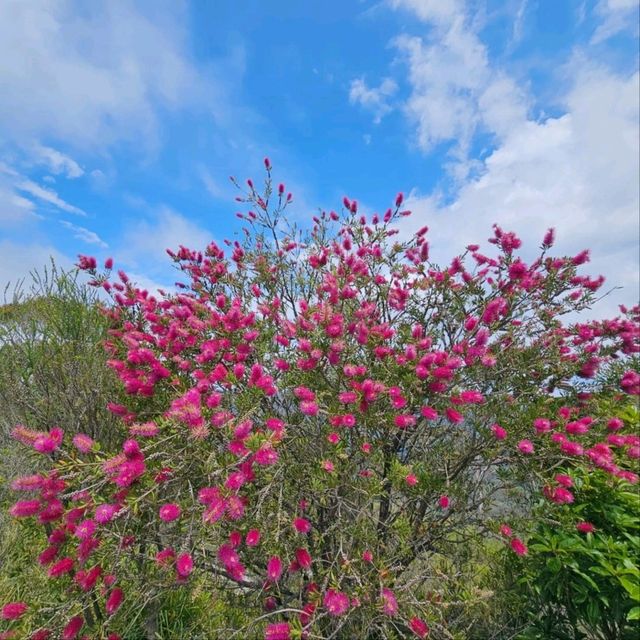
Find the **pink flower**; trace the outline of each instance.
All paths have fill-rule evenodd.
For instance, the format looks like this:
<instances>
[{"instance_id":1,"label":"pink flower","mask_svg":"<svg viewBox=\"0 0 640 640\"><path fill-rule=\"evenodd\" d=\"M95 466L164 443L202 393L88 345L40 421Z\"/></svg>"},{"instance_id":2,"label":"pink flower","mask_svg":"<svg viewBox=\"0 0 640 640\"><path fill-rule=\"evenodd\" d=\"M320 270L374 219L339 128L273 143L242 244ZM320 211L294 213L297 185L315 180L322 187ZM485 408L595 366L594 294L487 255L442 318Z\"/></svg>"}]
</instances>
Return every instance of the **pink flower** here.
<instances>
[{"instance_id":1,"label":"pink flower","mask_svg":"<svg viewBox=\"0 0 640 640\"><path fill-rule=\"evenodd\" d=\"M296 560L298 564L302 569L309 569L312 563L312 558L308 550L301 548L295 550L295 554Z\"/></svg>"},{"instance_id":2,"label":"pink flower","mask_svg":"<svg viewBox=\"0 0 640 640\"><path fill-rule=\"evenodd\" d=\"M87 519L80 523L76 528L74 534L77 538L81 540L85 540L91 537L95 531L96 527L95 523L92 519Z\"/></svg>"},{"instance_id":3,"label":"pink flower","mask_svg":"<svg viewBox=\"0 0 640 640\"><path fill-rule=\"evenodd\" d=\"M324 460L321 464L323 470L329 473L332 473L335 469L334 463L328 460Z\"/></svg>"},{"instance_id":4,"label":"pink flower","mask_svg":"<svg viewBox=\"0 0 640 640\"><path fill-rule=\"evenodd\" d=\"M70 573L73 569L74 563L73 559L69 557L65 557L50 567L48 573L49 577L57 577L66 573Z\"/></svg>"},{"instance_id":5,"label":"pink flower","mask_svg":"<svg viewBox=\"0 0 640 640\"><path fill-rule=\"evenodd\" d=\"M512 549L517 555L522 556L527 555L528 550L525 544L518 538L516 537L511 540L510 545Z\"/></svg>"},{"instance_id":6,"label":"pink flower","mask_svg":"<svg viewBox=\"0 0 640 640\"><path fill-rule=\"evenodd\" d=\"M257 464L263 466L267 466L272 465L276 463L279 457L277 451L269 445L265 445L258 450L255 455L255 460Z\"/></svg>"},{"instance_id":7,"label":"pink flower","mask_svg":"<svg viewBox=\"0 0 640 640\"><path fill-rule=\"evenodd\" d=\"M412 632L419 638L423 639L427 637L429 633L429 628L426 622L419 618L413 617L409 622L409 626Z\"/></svg>"},{"instance_id":8,"label":"pink flower","mask_svg":"<svg viewBox=\"0 0 640 640\"><path fill-rule=\"evenodd\" d=\"M549 432L551 429L551 422L547 419L542 418L538 418L534 420L533 425L538 434Z\"/></svg>"},{"instance_id":9,"label":"pink flower","mask_svg":"<svg viewBox=\"0 0 640 640\"><path fill-rule=\"evenodd\" d=\"M425 419L429 420L433 420L437 419L438 415L438 412L434 409L426 405L421 408L421 414Z\"/></svg>"},{"instance_id":10,"label":"pink flower","mask_svg":"<svg viewBox=\"0 0 640 640\"><path fill-rule=\"evenodd\" d=\"M415 486L418 482L418 478L413 474L408 474L405 478L405 482L410 486Z\"/></svg>"},{"instance_id":11,"label":"pink flower","mask_svg":"<svg viewBox=\"0 0 640 640\"><path fill-rule=\"evenodd\" d=\"M282 574L283 568L281 559L277 556L272 556L267 563L267 580L273 582L277 582L280 578Z\"/></svg>"},{"instance_id":12,"label":"pink flower","mask_svg":"<svg viewBox=\"0 0 640 640\"><path fill-rule=\"evenodd\" d=\"M28 607L26 603L22 602L12 602L5 604L0 612L0 617L5 620L14 620L18 619L23 616L26 611Z\"/></svg>"},{"instance_id":13,"label":"pink flower","mask_svg":"<svg viewBox=\"0 0 640 640\"><path fill-rule=\"evenodd\" d=\"M363 561L368 562L372 562L373 558L373 554L370 550L366 550L362 553L362 557Z\"/></svg>"},{"instance_id":14,"label":"pink flower","mask_svg":"<svg viewBox=\"0 0 640 640\"><path fill-rule=\"evenodd\" d=\"M115 516L119 509L119 507L115 505L111 504L101 504L96 508L95 513L94 520L100 524L105 524L111 521Z\"/></svg>"},{"instance_id":15,"label":"pink flower","mask_svg":"<svg viewBox=\"0 0 640 640\"><path fill-rule=\"evenodd\" d=\"M442 495L439 499L439 505L442 509L446 509L449 507L450 501L448 496L444 495Z\"/></svg>"},{"instance_id":16,"label":"pink flower","mask_svg":"<svg viewBox=\"0 0 640 640\"><path fill-rule=\"evenodd\" d=\"M366 442L361 445L361 449L363 453L368 454L370 453L372 449L372 445L370 443Z\"/></svg>"},{"instance_id":17,"label":"pink flower","mask_svg":"<svg viewBox=\"0 0 640 640\"><path fill-rule=\"evenodd\" d=\"M94 445L94 440L85 434L79 433L74 436L72 441L77 450L82 453L89 453L92 449Z\"/></svg>"},{"instance_id":18,"label":"pink flower","mask_svg":"<svg viewBox=\"0 0 640 640\"><path fill-rule=\"evenodd\" d=\"M340 437L338 433L334 432L330 432L327 437L327 441L331 444L336 444L340 441Z\"/></svg>"},{"instance_id":19,"label":"pink flower","mask_svg":"<svg viewBox=\"0 0 640 640\"><path fill-rule=\"evenodd\" d=\"M455 424L458 424L464 421L464 416L456 410L452 408L447 408L445 411L446 416L449 421Z\"/></svg>"},{"instance_id":20,"label":"pink flower","mask_svg":"<svg viewBox=\"0 0 640 640\"><path fill-rule=\"evenodd\" d=\"M313 401L302 401L300 404L300 411L305 415L312 416L316 416L319 412L319 407L317 403Z\"/></svg>"},{"instance_id":21,"label":"pink flower","mask_svg":"<svg viewBox=\"0 0 640 640\"><path fill-rule=\"evenodd\" d=\"M121 588L115 588L110 593L105 605L105 609L108 615L111 615L116 612L121 605L124 597L124 594Z\"/></svg>"},{"instance_id":22,"label":"pink flower","mask_svg":"<svg viewBox=\"0 0 640 640\"><path fill-rule=\"evenodd\" d=\"M258 545L260 541L260 532L256 529L252 529L247 533L246 538L246 544L250 547L254 547Z\"/></svg>"},{"instance_id":23,"label":"pink flower","mask_svg":"<svg viewBox=\"0 0 640 640\"><path fill-rule=\"evenodd\" d=\"M285 622L279 623L272 623L267 625L265 632L264 640L291 640L290 627L289 623Z\"/></svg>"},{"instance_id":24,"label":"pink flower","mask_svg":"<svg viewBox=\"0 0 640 640\"><path fill-rule=\"evenodd\" d=\"M159 512L159 516L162 521L167 522L171 522L179 518L181 514L181 509L179 505L173 503L169 503L160 507Z\"/></svg>"},{"instance_id":25,"label":"pink flower","mask_svg":"<svg viewBox=\"0 0 640 640\"><path fill-rule=\"evenodd\" d=\"M194 567L193 563L193 559L189 553L183 553L178 556L176 560L176 571L180 577L185 578L189 576L192 572Z\"/></svg>"},{"instance_id":26,"label":"pink flower","mask_svg":"<svg viewBox=\"0 0 640 640\"><path fill-rule=\"evenodd\" d=\"M330 588L325 594L323 600L323 605L331 616L340 616L348 611L350 604L349 598L346 594Z\"/></svg>"},{"instance_id":27,"label":"pink flower","mask_svg":"<svg viewBox=\"0 0 640 640\"><path fill-rule=\"evenodd\" d=\"M398 604L395 595L391 589L387 588L383 588L381 592L381 597L383 602L382 607L384 614L390 616L395 616L398 611Z\"/></svg>"},{"instance_id":28,"label":"pink flower","mask_svg":"<svg viewBox=\"0 0 640 640\"><path fill-rule=\"evenodd\" d=\"M33 516L40 510L41 504L39 500L30 500L26 501L22 500L15 503L9 510L10 515L17 518L21 518Z\"/></svg>"},{"instance_id":29,"label":"pink flower","mask_svg":"<svg viewBox=\"0 0 640 640\"><path fill-rule=\"evenodd\" d=\"M567 488L569 488L573 486L573 482L571 477L565 474L556 474L555 477L556 482L561 485Z\"/></svg>"},{"instance_id":30,"label":"pink flower","mask_svg":"<svg viewBox=\"0 0 640 640\"><path fill-rule=\"evenodd\" d=\"M311 528L311 524L308 520L299 517L294 519L293 524L294 527L297 532L305 534L310 532Z\"/></svg>"},{"instance_id":31,"label":"pink flower","mask_svg":"<svg viewBox=\"0 0 640 640\"><path fill-rule=\"evenodd\" d=\"M62 640L75 640L78 634L84 625L84 618L81 616L73 616L68 623L64 628L62 635Z\"/></svg>"},{"instance_id":32,"label":"pink flower","mask_svg":"<svg viewBox=\"0 0 640 640\"><path fill-rule=\"evenodd\" d=\"M512 530L508 525L504 524L502 524L500 528L500 532L503 536L507 537L511 537L512 535Z\"/></svg>"},{"instance_id":33,"label":"pink flower","mask_svg":"<svg viewBox=\"0 0 640 640\"><path fill-rule=\"evenodd\" d=\"M506 439L507 435L508 435L506 430L502 427L496 423L491 426L491 430L494 436L497 440L502 440Z\"/></svg>"},{"instance_id":34,"label":"pink flower","mask_svg":"<svg viewBox=\"0 0 640 640\"><path fill-rule=\"evenodd\" d=\"M407 428L412 426L416 424L416 419L412 415L406 414L402 414L394 416L394 423L396 427L401 428Z\"/></svg>"},{"instance_id":35,"label":"pink flower","mask_svg":"<svg viewBox=\"0 0 640 640\"><path fill-rule=\"evenodd\" d=\"M518 448L520 452L526 455L533 454L535 449L533 443L529 440L525 439L518 442Z\"/></svg>"},{"instance_id":36,"label":"pink flower","mask_svg":"<svg viewBox=\"0 0 640 640\"><path fill-rule=\"evenodd\" d=\"M584 521L576 524L576 529L581 533L586 533L584 534L593 533L595 530L595 526L591 523Z\"/></svg>"},{"instance_id":37,"label":"pink flower","mask_svg":"<svg viewBox=\"0 0 640 640\"><path fill-rule=\"evenodd\" d=\"M165 549L158 551L155 558L157 564L161 567L165 567L171 564L175 558L175 551L171 548L165 548Z\"/></svg>"},{"instance_id":38,"label":"pink flower","mask_svg":"<svg viewBox=\"0 0 640 640\"><path fill-rule=\"evenodd\" d=\"M616 431L621 429L624 427L624 423L620 418L614 417L615 418L612 418L607 422L607 426L608 430L612 431Z\"/></svg>"}]
</instances>

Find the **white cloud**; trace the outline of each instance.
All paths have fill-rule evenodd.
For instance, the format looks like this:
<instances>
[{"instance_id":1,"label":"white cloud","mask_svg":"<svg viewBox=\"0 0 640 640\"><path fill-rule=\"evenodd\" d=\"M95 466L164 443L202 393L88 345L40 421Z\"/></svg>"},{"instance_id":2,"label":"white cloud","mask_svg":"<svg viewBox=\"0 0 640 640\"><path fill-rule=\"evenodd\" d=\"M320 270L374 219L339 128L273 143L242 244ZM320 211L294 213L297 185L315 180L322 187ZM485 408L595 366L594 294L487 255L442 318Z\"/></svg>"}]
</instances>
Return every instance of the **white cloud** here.
<instances>
[{"instance_id":1,"label":"white cloud","mask_svg":"<svg viewBox=\"0 0 640 640\"><path fill-rule=\"evenodd\" d=\"M415 212L404 229L429 223L434 259L445 260L471 242L481 242L490 236L491 224L497 222L504 228L519 232L531 257L547 228L556 227L558 238L556 250L563 254L574 254L584 248L592 248L592 260L587 272L606 275L608 287L623 286L624 290L604 299L595 310L598 315L615 314L618 302L636 303L638 295L639 216L640 200L638 178L640 169L638 156L639 78L637 73L628 77L618 76L604 69L583 64L576 72L576 82L564 99L566 114L543 122L525 121L504 135L502 142L486 160L480 177L469 181L461 188L454 202L444 205L436 195L422 196L416 193L407 205Z\"/></svg>"},{"instance_id":2,"label":"white cloud","mask_svg":"<svg viewBox=\"0 0 640 640\"><path fill-rule=\"evenodd\" d=\"M161 207L152 219L135 222L129 225L117 252L117 257L128 265L139 270L144 267L145 273L154 274L171 264L170 260L166 254L166 248L174 250L183 245L196 250L202 250L212 241L212 234L208 231L179 213L167 207Z\"/></svg>"},{"instance_id":3,"label":"white cloud","mask_svg":"<svg viewBox=\"0 0 640 640\"><path fill-rule=\"evenodd\" d=\"M34 269L42 273L43 268L49 267L53 258L56 265L66 270L72 268L73 264L71 260L51 245L36 243L25 243L2 240L0 244L0 296L6 293L9 297L17 284L24 280L27 286L30 280L30 274Z\"/></svg>"},{"instance_id":4,"label":"white cloud","mask_svg":"<svg viewBox=\"0 0 640 640\"><path fill-rule=\"evenodd\" d=\"M596 6L595 12L603 19L594 32L591 42L595 44L602 42L615 35L623 31L629 30L637 35L638 31L639 15L639 6L637 0L600 0Z\"/></svg>"},{"instance_id":5,"label":"white cloud","mask_svg":"<svg viewBox=\"0 0 640 640\"><path fill-rule=\"evenodd\" d=\"M60 224L71 231L72 231L74 238L78 239L86 243L96 245L103 248L108 248L107 243L102 240L96 233L84 227L76 225L66 220L61 220Z\"/></svg>"},{"instance_id":6,"label":"white cloud","mask_svg":"<svg viewBox=\"0 0 640 640\"><path fill-rule=\"evenodd\" d=\"M38 199L53 205L57 208L66 212L85 217L87 213L81 209L64 201L55 191L43 187L28 179L22 179L14 182L14 188L19 191L24 192Z\"/></svg>"},{"instance_id":7,"label":"white cloud","mask_svg":"<svg viewBox=\"0 0 640 640\"><path fill-rule=\"evenodd\" d=\"M349 100L351 104L359 104L366 109L372 111L374 116L374 121L377 125L385 115L392 111L392 107L389 103L389 99L395 94L398 88L396 82L392 79L387 77L383 79L377 88L367 86L364 78L359 78L355 79L351 82L349 94Z\"/></svg>"},{"instance_id":8,"label":"white cloud","mask_svg":"<svg viewBox=\"0 0 640 640\"><path fill-rule=\"evenodd\" d=\"M456 20L460 19L464 15L465 9L464 0L389 0L389 4L394 8L400 8L408 10L412 12L422 21L434 23L439 26L447 26L452 24Z\"/></svg>"},{"instance_id":9,"label":"white cloud","mask_svg":"<svg viewBox=\"0 0 640 640\"><path fill-rule=\"evenodd\" d=\"M45 165L50 171L56 175L62 174L70 179L81 177L84 173L84 171L77 162L70 157L53 148L41 145L35 145L32 152L38 162Z\"/></svg>"},{"instance_id":10,"label":"white cloud","mask_svg":"<svg viewBox=\"0 0 640 640\"><path fill-rule=\"evenodd\" d=\"M152 141L157 132L156 106L172 109L192 103L203 96L204 85L186 54L185 31L186 11L181 3L154 3L152 16L144 16L131 1L86 4L72 0L43 0L39 2L6 0L0 3L0 73L3 89L0 95L0 120L4 137L22 145L26 139L58 139L77 148L99 150L120 139L134 139L142 143ZM66 172L77 173L77 169L67 163Z\"/></svg>"},{"instance_id":11,"label":"white cloud","mask_svg":"<svg viewBox=\"0 0 640 640\"><path fill-rule=\"evenodd\" d=\"M401 35L395 39L394 43L407 66L411 92L404 106L405 114L416 127L418 147L427 152L444 143L452 145L448 152L453 161L449 168L455 177L464 180L473 164L469 157L471 144L476 134L481 131L488 132L501 141L515 124L525 119L528 108L527 96L505 72L491 67L487 49L478 36L469 17L465 15L461 4L453 4L446 10L435 3L403 0L402 6L415 9L417 15L433 29L424 37Z\"/></svg>"}]
</instances>

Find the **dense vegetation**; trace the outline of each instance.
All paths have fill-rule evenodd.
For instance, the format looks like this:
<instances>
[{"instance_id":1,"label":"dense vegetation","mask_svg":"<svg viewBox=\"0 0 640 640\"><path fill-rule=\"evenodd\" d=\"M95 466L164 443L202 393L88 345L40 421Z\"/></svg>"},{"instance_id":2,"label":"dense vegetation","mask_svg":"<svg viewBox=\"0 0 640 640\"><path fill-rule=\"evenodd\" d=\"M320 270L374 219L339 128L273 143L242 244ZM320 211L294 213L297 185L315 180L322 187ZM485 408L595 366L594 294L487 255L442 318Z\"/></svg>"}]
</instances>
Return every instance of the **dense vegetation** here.
<instances>
[{"instance_id":1,"label":"dense vegetation","mask_svg":"<svg viewBox=\"0 0 640 640\"><path fill-rule=\"evenodd\" d=\"M273 188L269 162L265 187L260 193L250 180L240 198L248 208L242 240L195 251L182 247L169 253L184 278L171 293L142 291L108 261L101 270L93 258L81 256L78 265L89 281L53 269L3 307L0 319L0 414L4 513L0 522L2 637L181 638L486 638L614 639L635 637L640 628L638 483L639 308L606 322L564 322L566 314L586 314L602 281L579 274L589 255L551 256L553 231L544 237L538 257L528 264L517 253L522 242L512 233L494 227L491 256L474 244L444 267L430 262L426 227L399 241L396 228L406 216L401 194L386 214L364 217L347 198L342 212L318 215L308 231L287 224L285 186Z\"/></svg>"}]
</instances>

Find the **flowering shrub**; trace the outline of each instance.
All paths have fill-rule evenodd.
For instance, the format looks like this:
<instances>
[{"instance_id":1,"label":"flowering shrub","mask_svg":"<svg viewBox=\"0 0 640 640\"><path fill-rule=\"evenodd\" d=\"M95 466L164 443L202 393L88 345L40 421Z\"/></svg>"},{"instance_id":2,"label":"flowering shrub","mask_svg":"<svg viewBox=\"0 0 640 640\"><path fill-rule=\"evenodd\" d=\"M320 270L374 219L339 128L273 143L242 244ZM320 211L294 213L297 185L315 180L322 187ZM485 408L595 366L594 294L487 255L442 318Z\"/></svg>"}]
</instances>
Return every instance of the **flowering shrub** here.
<instances>
[{"instance_id":1,"label":"flowering shrub","mask_svg":"<svg viewBox=\"0 0 640 640\"><path fill-rule=\"evenodd\" d=\"M550 468L577 459L627 484L635 483L638 441L628 424L593 415L589 382L612 361L630 361L639 350L638 307L611 321L563 324L562 315L587 309L603 280L577 274L589 252L572 257L552 257L553 231L546 233L538 256L528 264L517 253L522 243L515 234L493 227L493 257L472 245L443 268L430 262L426 226L401 241L397 226L407 215L401 193L386 214L358 215L356 202L345 198L343 212L317 215L308 233L289 226L283 214L292 199L282 184L273 189L270 163L266 160L267 180L260 193L251 181L238 199L251 210L238 215L246 224L242 240L210 245L202 252L183 247L168 253L185 276L176 291L153 295L137 287L109 261L101 271L93 258L81 256L79 265L111 298L103 310L111 325L104 348L130 400L108 405L129 432L118 451L106 455L85 435L67 439L59 426L42 433L17 425L13 437L51 461L51 471L15 479L14 488L24 494L9 510L14 517L43 528L43 544L37 560L51 579L66 587L59 603L5 603L10 630L31 629L33 639L62 631L62 637L124 638L141 615L150 638L161 595L173 589L207 591L245 612L245 621L209 632L208 637L316 638L451 637L450 584L465 578L456 570L456 555L474 536L499 538L518 557L528 553L526 536L536 523L526 518L533 488L553 503L571 504L574 496L561 480L544 485ZM624 370L617 393L639 395L640 376L630 364Z\"/></svg>"}]
</instances>

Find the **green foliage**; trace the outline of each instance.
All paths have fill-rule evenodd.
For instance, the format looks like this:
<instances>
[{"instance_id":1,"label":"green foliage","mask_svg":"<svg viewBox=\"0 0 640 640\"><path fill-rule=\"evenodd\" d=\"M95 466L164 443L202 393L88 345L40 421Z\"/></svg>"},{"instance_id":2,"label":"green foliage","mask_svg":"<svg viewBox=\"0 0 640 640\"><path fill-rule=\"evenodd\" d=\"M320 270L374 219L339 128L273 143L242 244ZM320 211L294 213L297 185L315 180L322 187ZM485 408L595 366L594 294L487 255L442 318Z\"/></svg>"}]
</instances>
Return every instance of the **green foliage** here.
<instances>
[{"instance_id":1,"label":"green foliage","mask_svg":"<svg viewBox=\"0 0 640 640\"><path fill-rule=\"evenodd\" d=\"M527 610L534 622L522 638L618 639L639 637L640 627L637 621L640 610L640 494L600 471L577 468L570 472L574 480L575 504L556 508L550 514L548 502L537 511L540 518L545 516L529 543L530 554L518 569L523 573L518 583L529 604ZM594 533L582 533L575 527L578 521L595 525Z\"/></svg>"}]
</instances>

